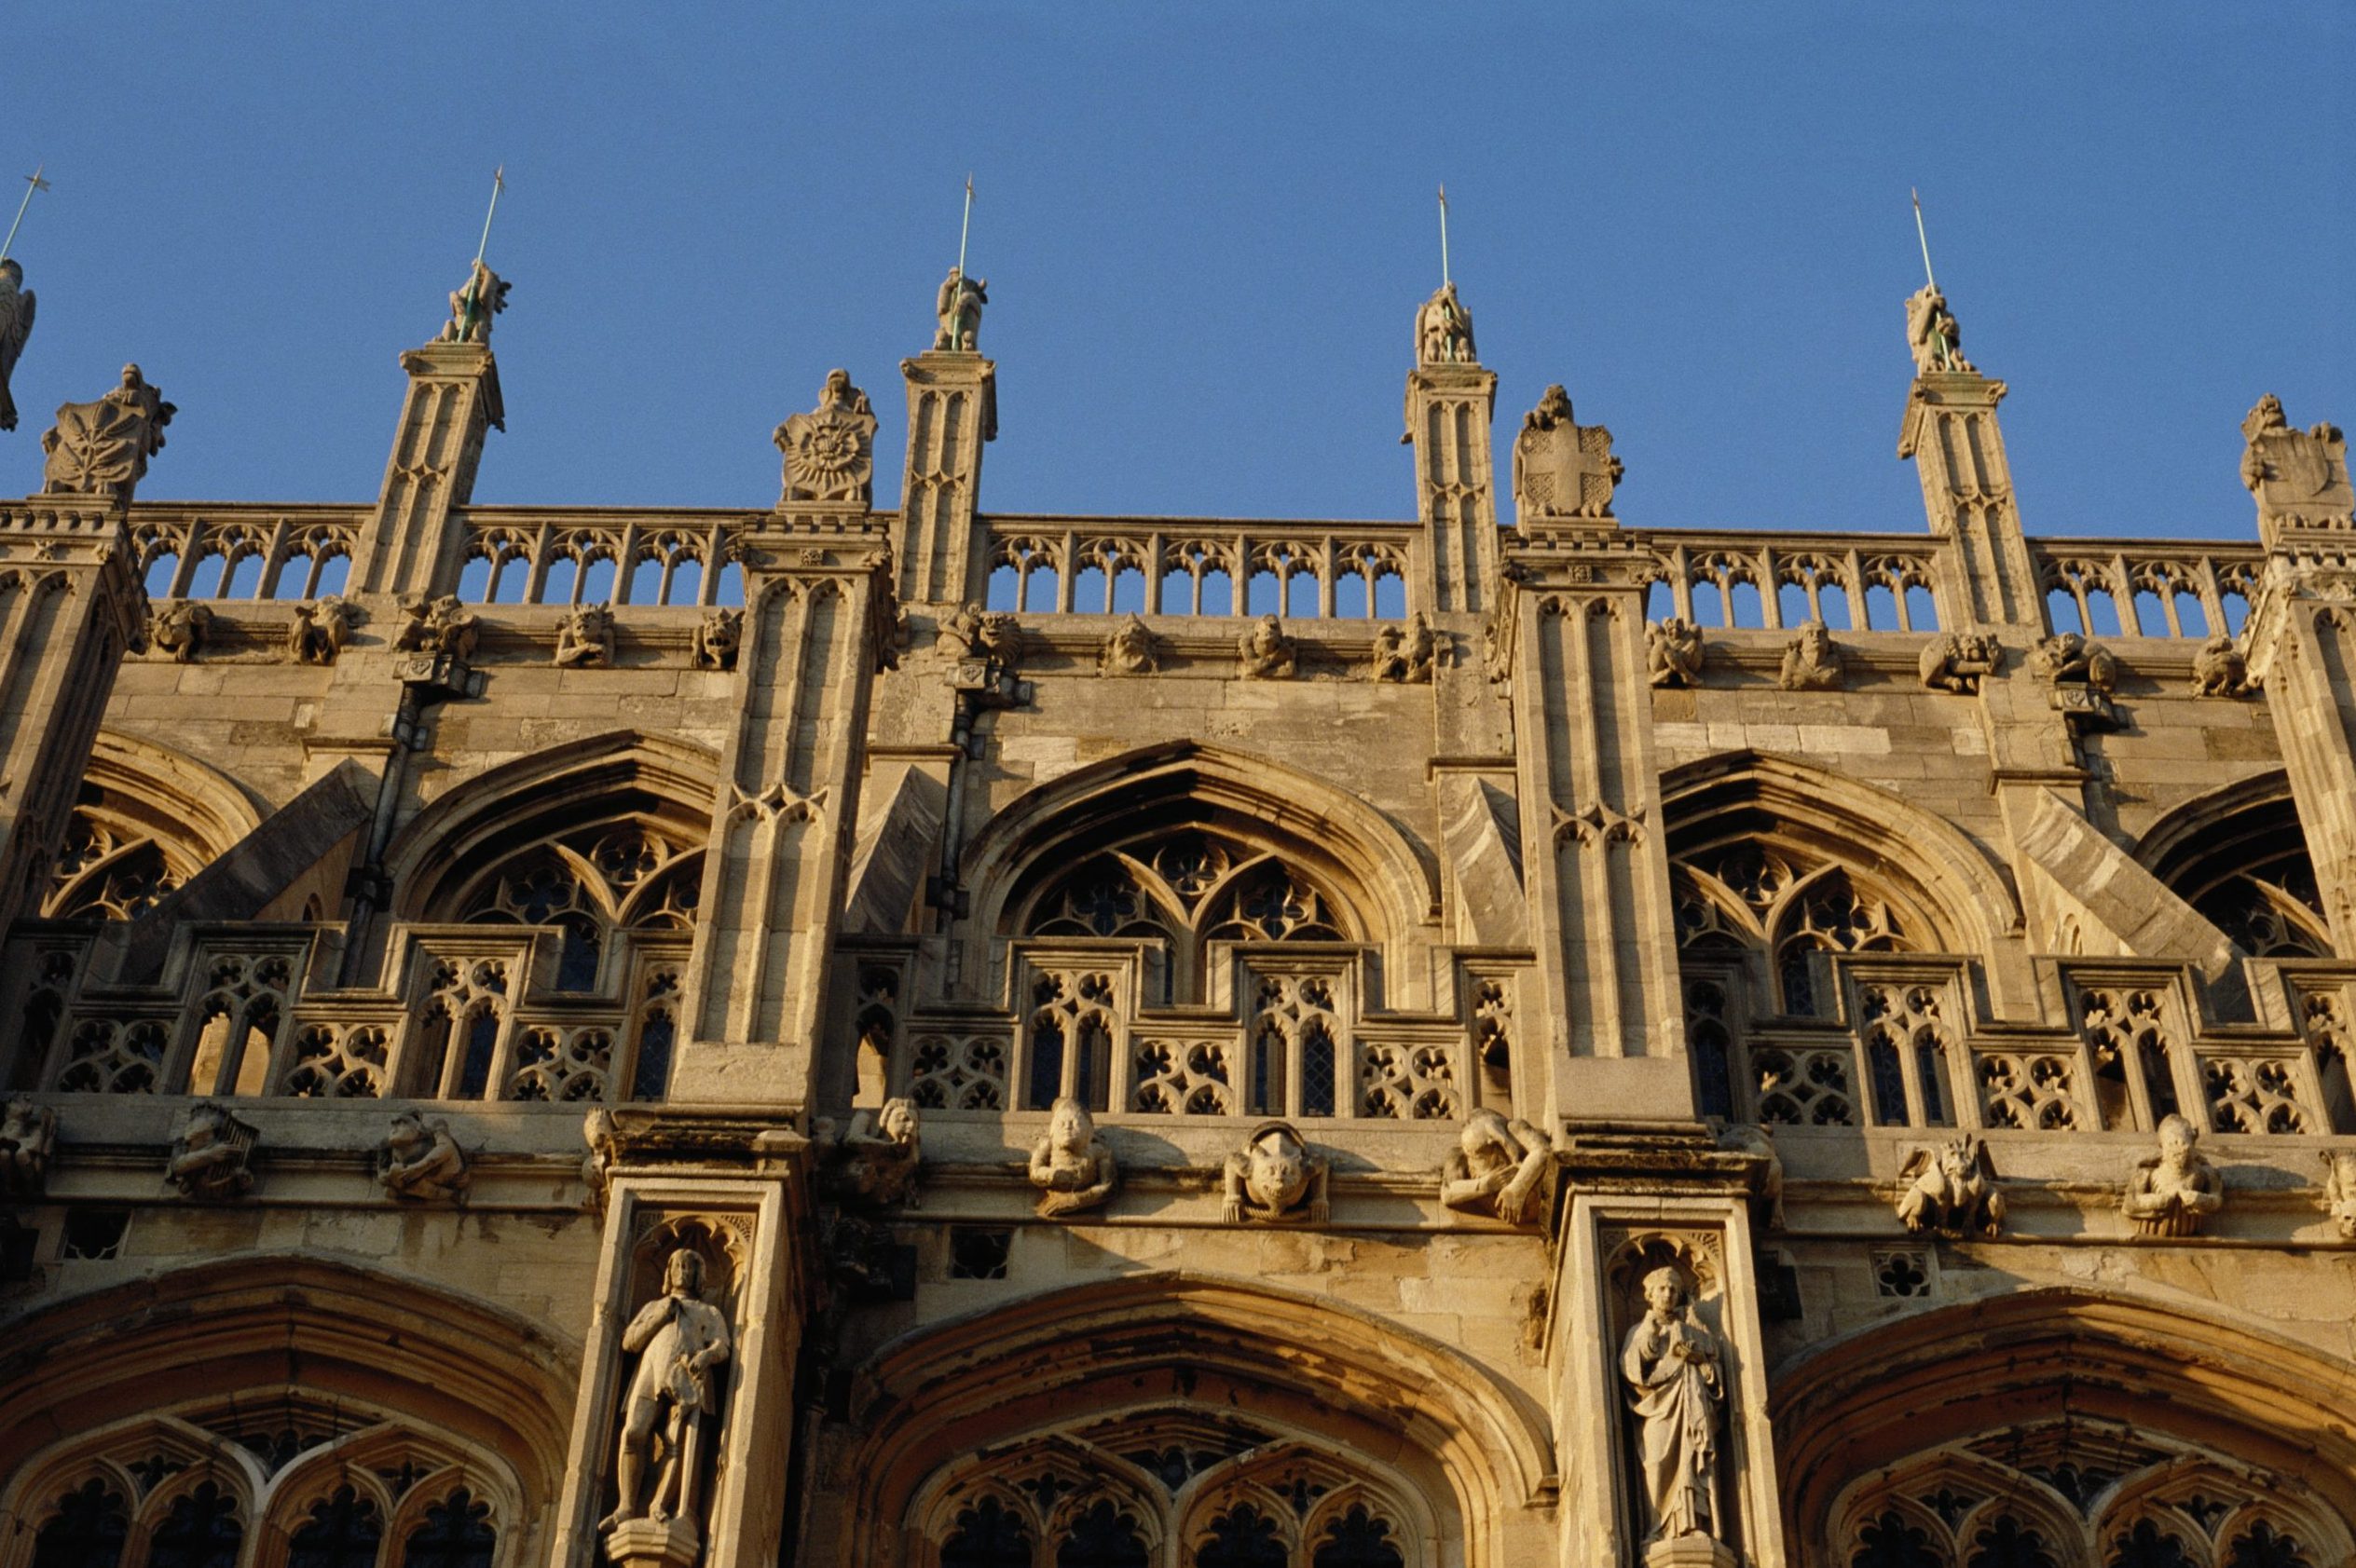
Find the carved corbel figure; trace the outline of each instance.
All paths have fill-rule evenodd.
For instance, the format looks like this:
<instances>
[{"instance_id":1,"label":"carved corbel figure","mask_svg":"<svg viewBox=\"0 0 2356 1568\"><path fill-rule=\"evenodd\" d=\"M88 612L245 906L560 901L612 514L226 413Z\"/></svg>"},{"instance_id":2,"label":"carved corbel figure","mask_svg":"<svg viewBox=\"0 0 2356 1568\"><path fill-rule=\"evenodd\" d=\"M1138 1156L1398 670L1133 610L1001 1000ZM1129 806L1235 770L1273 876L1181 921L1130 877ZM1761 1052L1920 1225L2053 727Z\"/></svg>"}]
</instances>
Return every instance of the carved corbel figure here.
<instances>
[{"instance_id":1,"label":"carved corbel figure","mask_svg":"<svg viewBox=\"0 0 2356 1568\"><path fill-rule=\"evenodd\" d=\"M2327 1173L2322 1192L2322 1203L2326 1213L2336 1224L2343 1238L2356 1241L2356 1151L2334 1151L2322 1155Z\"/></svg>"},{"instance_id":2,"label":"carved corbel figure","mask_svg":"<svg viewBox=\"0 0 2356 1568\"><path fill-rule=\"evenodd\" d=\"M152 648L169 654L175 662L194 663L210 639L210 630L213 618L213 611L200 601L170 600L154 612L147 634Z\"/></svg>"},{"instance_id":3,"label":"carved corbel figure","mask_svg":"<svg viewBox=\"0 0 2356 1568\"><path fill-rule=\"evenodd\" d=\"M1087 1107L1074 1097L1059 1097L1051 1110L1048 1133L1034 1145L1029 1163L1029 1179L1040 1191L1036 1212L1043 1218L1059 1218L1100 1207L1108 1201L1118 1184L1117 1164L1107 1142L1098 1132Z\"/></svg>"},{"instance_id":4,"label":"carved corbel figure","mask_svg":"<svg viewBox=\"0 0 2356 1568\"><path fill-rule=\"evenodd\" d=\"M610 666L614 661L614 634L611 617L601 606L584 605L573 607L559 627L553 661L560 667Z\"/></svg>"},{"instance_id":5,"label":"carved corbel figure","mask_svg":"<svg viewBox=\"0 0 2356 1568\"><path fill-rule=\"evenodd\" d=\"M1159 670L1161 659L1160 639L1132 612L1110 635L1101 648L1098 664L1100 674L1131 675L1155 674Z\"/></svg>"},{"instance_id":6,"label":"carved corbel figure","mask_svg":"<svg viewBox=\"0 0 2356 1568\"><path fill-rule=\"evenodd\" d=\"M494 315L504 311L511 286L478 259L473 263L467 281L448 295L450 317L437 336L437 342L488 345Z\"/></svg>"},{"instance_id":7,"label":"carved corbel figure","mask_svg":"<svg viewBox=\"0 0 2356 1568\"><path fill-rule=\"evenodd\" d=\"M354 608L340 596L332 595L297 605L288 635L288 651L299 662L319 665L333 664L349 638L354 621Z\"/></svg>"},{"instance_id":8,"label":"carved corbel figure","mask_svg":"<svg viewBox=\"0 0 2356 1568\"><path fill-rule=\"evenodd\" d=\"M1919 666L1923 683L1928 689L1964 695L1977 694L1984 678L1997 669L2002 653L1993 635L1970 632L1947 632L1935 636L1924 648Z\"/></svg>"},{"instance_id":9,"label":"carved corbel figure","mask_svg":"<svg viewBox=\"0 0 2356 1568\"><path fill-rule=\"evenodd\" d=\"M1692 1288L1680 1269L1666 1265L1649 1272L1641 1285L1648 1311L1623 1339L1620 1367L1637 1428L1637 1474L1648 1507L1647 1543L1651 1548L1692 1538L1718 1540L1719 1435L1727 1398L1724 1344L1692 1313Z\"/></svg>"},{"instance_id":10,"label":"carved corbel figure","mask_svg":"<svg viewBox=\"0 0 2356 1568\"><path fill-rule=\"evenodd\" d=\"M1537 1217L1545 1195L1544 1179L1553 1161L1547 1136L1525 1120L1508 1120L1494 1109L1481 1108L1471 1112L1459 1136L1459 1147L1447 1155L1439 1193L1443 1205L1454 1210L1488 1215L1514 1226L1530 1223Z\"/></svg>"},{"instance_id":11,"label":"carved corbel figure","mask_svg":"<svg viewBox=\"0 0 2356 1568\"><path fill-rule=\"evenodd\" d=\"M2117 678L2117 661L2107 649L2075 633L2059 633L2042 639L2030 653L2029 668L2050 685L2050 706L2072 719L2095 728L2115 728L2120 720L2111 699Z\"/></svg>"},{"instance_id":12,"label":"carved corbel figure","mask_svg":"<svg viewBox=\"0 0 2356 1568\"><path fill-rule=\"evenodd\" d=\"M730 1325L719 1308L701 1299L705 1267L700 1255L685 1247L672 1253L665 1265L664 1293L636 1313L622 1333L622 1351L638 1356L636 1371L623 1398L616 1460L617 1507L598 1523L607 1535L609 1555L619 1563L638 1556L630 1526L642 1520L664 1527L691 1549L700 1539L700 1484L705 1425L720 1413L714 1371L730 1358L733 1347ZM651 1494L644 1484L650 1466L656 1472Z\"/></svg>"},{"instance_id":13,"label":"carved corbel figure","mask_svg":"<svg viewBox=\"0 0 2356 1568\"><path fill-rule=\"evenodd\" d=\"M2123 1194L2122 1210L2144 1236L2184 1237L2198 1234L2206 1219L2223 1207L2224 1185L2221 1174L2198 1150L2198 1131L2187 1118L2172 1113L2161 1122L2157 1134L2160 1152L2139 1161Z\"/></svg>"},{"instance_id":14,"label":"carved corbel figure","mask_svg":"<svg viewBox=\"0 0 2356 1568\"><path fill-rule=\"evenodd\" d=\"M1374 642L1372 671L1377 682L1398 684L1424 684L1431 681L1437 661L1438 645L1427 616L1419 610L1413 613L1405 626L1388 625L1379 630Z\"/></svg>"},{"instance_id":15,"label":"carved corbel figure","mask_svg":"<svg viewBox=\"0 0 2356 1568\"><path fill-rule=\"evenodd\" d=\"M163 400L158 389L145 382L138 364L127 364L118 386L95 402L61 405L55 425L41 437L45 461L43 494L100 495L122 503L130 502L151 457L166 445L162 431L176 413L176 406Z\"/></svg>"},{"instance_id":16,"label":"carved corbel figure","mask_svg":"<svg viewBox=\"0 0 2356 1568\"><path fill-rule=\"evenodd\" d=\"M1284 631L1279 617L1271 614L1260 617L1252 629L1239 639L1239 674L1244 678L1288 679L1295 673L1298 652L1296 640Z\"/></svg>"},{"instance_id":17,"label":"carved corbel figure","mask_svg":"<svg viewBox=\"0 0 2356 1568\"><path fill-rule=\"evenodd\" d=\"M733 608L718 608L708 612L694 631L692 643L692 662L701 670L732 671L736 667L741 646L744 611Z\"/></svg>"},{"instance_id":18,"label":"carved corbel figure","mask_svg":"<svg viewBox=\"0 0 2356 1568\"><path fill-rule=\"evenodd\" d=\"M466 608L455 594L445 594L431 600L415 598L404 601L401 607L405 620L393 643L397 650L445 655L463 662L473 660L480 641L479 619Z\"/></svg>"},{"instance_id":19,"label":"carved corbel figure","mask_svg":"<svg viewBox=\"0 0 2356 1568\"><path fill-rule=\"evenodd\" d=\"M1977 374L1976 369L1960 352L1960 328L1942 293L1928 283L1907 300L1908 334L1918 375L1937 373Z\"/></svg>"},{"instance_id":20,"label":"carved corbel figure","mask_svg":"<svg viewBox=\"0 0 2356 1568\"><path fill-rule=\"evenodd\" d=\"M585 1115L582 1129L585 1149L581 1176L587 1193L585 1207L594 1214L603 1214L614 1167L620 1163L621 1151L616 1126L610 1111L602 1105L592 1108Z\"/></svg>"},{"instance_id":21,"label":"carved corbel figure","mask_svg":"<svg viewBox=\"0 0 2356 1568\"><path fill-rule=\"evenodd\" d=\"M22 288L23 275L21 265L13 259L0 259L0 430L14 430L18 425L18 410L10 393L10 378L33 326L35 314L35 294Z\"/></svg>"},{"instance_id":22,"label":"carved corbel figure","mask_svg":"<svg viewBox=\"0 0 2356 1568\"><path fill-rule=\"evenodd\" d=\"M8 1101L0 1113L0 1198L31 1198L42 1193L55 1144L56 1112L21 1094Z\"/></svg>"},{"instance_id":23,"label":"carved corbel figure","mask_svg":"<svg viewBox=\"0 0 2356 1568\"><path fill-rule=\"evenodd\" d=\"M190 1108L168 1160L166 1177L169 1182L188 1197L236 1197L251 1190L254 1179L248 1164L258 1131L215 1102L206 1101Z\"/></svg>"},{"instance_id":24,"label":"carved corbel figure","mask_svg":"<svg viewBox=\"0 0 2356 1568\"><path fill-rule=\"evenodd\" d=\"M1966 1134L1932 1148L1919 1148L1911 1154L1899 1176L1907 1184L1897 1200L1896 1216L1911 1233L1928 1232L1952 1240L1975 1234L1993 1236L1999 1233L2007 1208L1985 1141Z\"/></svg>"},{"instance_id":25,"label":"carved corbel figure","mask_svg":"<svg viewBox=\"0 0 2356 1568\"><path fill-rule=\"evenodd\" d=\"M1418 308L1416 323L1417 353L1418 364L1470 363L1477 361L1471 318L1458 296L1455 285L1448 280Z\"/></svg>"},{"instance_id":26,"label":"carved corbel figure","mask_svg":"<svg viewBox=\"0 0 2356 1568\"><path fill-rule=\"evenodd\" d=\"M378 1152L375 1177L382 1189L395 1199L445 1204L461 1199L472 1179L469 1164L443 1118L428 1120L413 1111L395 1114L389 1133Z\"/></svg>"},{"instance_id":27,"label":"carved corbel figure","mask_svg":"<svg viewBox=\"0 0 2356 1568\"><path fill-rule=\"evenodd\" d=\"M784 456L781 504L802 502L840 502L865 509L870 504L873 470L873 439L878 423L867 395L854 385L845 370L829 371L815 411L792 415L777 427L772 439Z\"/></svg>"},{"instance_id":28,"label":"carved corbel figure","mask_svg":"<svg viewBox=\"0 0 2356 1568\"><path fill-rule=\"evenodd\" d=\"M904 1097L886 1099L880 1108L856 1110L847 1127L838 1134L831 1121L822 1119L814 1127L814 1141L829 1148L829 1191L839 1199L870 1207L919 1207L917 1183L921 1159L921 1117L913 1102Z\"/></svg>"},{"instance_id":29,"label":"carved corbel figure","mask_svg":"<svg viewBox=\"0 0 2356 1568\"><path fill-rule=\"evenodd\" d=\"M1223 1171L1224 1218L1232 1224L1247 1218L1267 1223L1305 1218L1311 1223L1323 1224L1330 1217L1330 1161L1312 1152L1307 1141L1288 1121L1270 1120L1254 1126L1241 1149L1226 1156Z\"/></svg>"},{"instance_id":30,"label":"carved corbel figure","mask_svg":"<svg viewBox=\"0 0 2356 1568\"><path fill-rule=\"evenodd\" d=\"M1649 622L1646 629L1649 684L1659 689L1685 687L1698 684L1706 655L1701 631L1691 622L1676 616L1658 622Z\"/></svg>"},{"instance_id":31,"label":"carved corbel figure","mask_svg":"<svg viewBox=\"0 0 2356 1568\"><path fill-rule=\"evenodd\" d=\"M1845 682L1843 656L1830 639L1829 628L1817 620L1803 624L1795 639L1787 646L1781 663L1779 681L1784 690L1840 690Z\"/></svg>"},{"instance_id":32,"label":"carved corbel figure","mask_svg":"<svg viewBox=\"0 0 2356 1568\"><path fill-rule=\"evenodd\" d=\"M938 328L933 347L936 351L977 352L978 327L987 300L986 280L967 278L960 267L952 266L937 295Z\"/></svg>"},{"instance_id":33,"label":"carved corbel figure","mask_svg":"<svg viewBox=\"0 0 2356 1568\"><path fill-rule=\"evenodd\" d=\"M2195 657L2192 688L2195 695L2204 697L2236 698L2247 695L2252 689L2247 660L2233 637L2222 632L2210 635Z\"/></svg>"}]
</instances>

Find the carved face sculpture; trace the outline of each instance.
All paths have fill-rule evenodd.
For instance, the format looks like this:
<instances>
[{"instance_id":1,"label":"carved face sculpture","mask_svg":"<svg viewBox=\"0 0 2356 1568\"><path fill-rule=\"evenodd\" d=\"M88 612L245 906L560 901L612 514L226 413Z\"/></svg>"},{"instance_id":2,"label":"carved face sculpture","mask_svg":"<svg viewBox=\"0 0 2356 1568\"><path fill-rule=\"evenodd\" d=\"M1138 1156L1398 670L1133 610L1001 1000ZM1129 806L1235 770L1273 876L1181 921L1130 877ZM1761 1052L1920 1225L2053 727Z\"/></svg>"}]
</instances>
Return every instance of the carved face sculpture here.
<instances>
[{"instance_id":1,"label":"carved face sculpture","mask_svg":"<svg viewBox=\"0 0 2356 1568\"><path fill-rule=\"evenodd\" d=\"M2182 1176L2189 1169L2198 1139L2198 1133L2190 1122L2180 1115L2171 1115L2163 1120L2158 1132L2160 1150L2160 1171L2175 1176Z\"/></svg>"},{"instance_id":2,"label":"carved face sculpture","mask_svg":"<svg viewBox=\"0 0 2356 1568\"><path fill-rule=\"evenodd\" d=\"M388 1140L393 1151L405 1157L414 1152L428 1138L421 1119L414 1113L404 1112L394 1118Z\"/></svg>"},{"instance_id":3,"label":"carved face sculpture","mask_svg":"<svg viewBox=\"0 0 2356 1568\"><path fill-rule=\"evenodd\" d=\"M894 1098L886 1102L878 1112L877 1125L880 1132L894 1143L904 1147L911 1143L915 1136L916 1125L913 1110L905 1098Z\"/></svg>"},{"instance_id":4,"label":"carved face sculpture","mask_svg":"<svg viewBox=\"0 0 2356 1568\"><path fill-rule=\"evenodd\" d=\"M704 1275L704 1261L698 1253L683 1248L673 1253L666 1265L664 1282L665 1292L670 1295L690 1297L700 1296Z\"/></svg>"},{"instance_id":5,"label":"carved face sculpture","mask_svg":"<svg viewBox=\"0 0 2356 1568\"><path fill-rule=\"evenodd\" d=\"M1093 1138L1092 1119L1079 1100L1068 1096L1057 1099L1052 1109L1049 1125L1049 1139L1054 1150L1062 1154L1075 1155L1087 1153Z\"/></svg>"},{"instance_id":6,"label":"carved face sculpture","mask_svg":"<svg viewBox=\"0 0 2356 1568\"><path fill-rule=\"evenodd\" d=\"M1271 1128L1252 1144L1248 1152L1245 1186L1252 1198L1264 1208L1281 1209L1293 1207L1307 1194L1310 1179L1306 1150L1284 1130Z\"/></svg>"},{"instance_id":7,"label":"carved face sculpture","mask_svg":"<svg viewBox=\"0 0 2356 1568\"><path fill-rule=\"evenodd\" d=\"M1961 1193L1967 1185L1972 1161L1969 1147L1962 1143L1945 1145L1938 1152L1938 1167L1948 1191Z\"/></svg>"},{"instance_id":8,"label":"carved face sculpture","mask_svg":"<svg viewBox=\"0 0 2356 1568\"><path fill-rule=\"evenodd\" d=\"M1643 1281L1643 1292L1648 1305L1654 1315L1664 1317L1674 1317L1679 1315L1687 1304L1688 1293L1684 1279L1674 1268L1663 1267L1651 1271Z\"/></svg>"}]
</instances>

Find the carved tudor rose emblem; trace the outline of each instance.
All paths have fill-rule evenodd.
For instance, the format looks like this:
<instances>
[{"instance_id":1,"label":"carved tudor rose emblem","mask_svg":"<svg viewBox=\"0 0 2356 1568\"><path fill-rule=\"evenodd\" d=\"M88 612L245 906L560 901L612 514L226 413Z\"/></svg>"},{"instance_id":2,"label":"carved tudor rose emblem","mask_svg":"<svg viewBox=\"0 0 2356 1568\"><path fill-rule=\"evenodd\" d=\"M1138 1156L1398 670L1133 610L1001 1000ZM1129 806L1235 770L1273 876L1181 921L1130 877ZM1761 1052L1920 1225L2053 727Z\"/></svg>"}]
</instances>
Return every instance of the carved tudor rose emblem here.
<instances>
[{"instance_id":1,"label":"carved tudor rose emblem","mask_svg":"<svg viewBox=\"0 0 2356 1568\"><path fill-rule=\"evenodd\" d=\"M872 441L878 423L866 394L852 385L846 371L837 369L829 373L815 410L793 415L777 428L774 440L785 456L782 502L815 501L869 504L873 470Z\"/></svg>"},{"instance_id":2,"label":"carved tudor rose emblem","mask_svg":"<svg viewBox=\"0 0 2356 1568\"><path fill-rule=\"evenodd\" d=\"M1607 428L1576 426L1567 390L1557 384L1547 389L1539 406L1527 415L1514 449L1514 483L1519 520L1523 525L1550 518L1609 519L1614 487L1623 472L1623 464L1610 453L1611 438Z\"/></svg>"}]
</instances>

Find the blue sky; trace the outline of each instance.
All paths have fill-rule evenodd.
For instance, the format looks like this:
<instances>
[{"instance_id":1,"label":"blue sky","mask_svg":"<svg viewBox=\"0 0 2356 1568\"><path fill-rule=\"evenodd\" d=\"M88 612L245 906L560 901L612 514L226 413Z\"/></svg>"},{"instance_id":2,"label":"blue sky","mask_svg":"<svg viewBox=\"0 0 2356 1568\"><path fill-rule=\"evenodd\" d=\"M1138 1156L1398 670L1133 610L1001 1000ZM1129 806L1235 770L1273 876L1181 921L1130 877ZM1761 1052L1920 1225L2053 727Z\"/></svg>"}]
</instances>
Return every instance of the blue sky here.
<instances>
[{"instance_id":1,"label":"blue sky","mask_svg":"<svg viewBox=\"0 0 2356 1568\"><path fill-rule=\"evenodd\" d=\"M897 363L927 343L933 291L954 254L962 179L977 172L971 266L992 284L981 348L999 361L1001 435L987 457L983 503L993 510L1396 518L1413 510L1409 457L1397 442L1413 307L1439 280L1432 187L1449 186L1455 272L1500 388L1500 431L1559 379L1628 463L1618 509L1632 525L1919 529L1920 489L1894 449L1908 375L1901 301L1921 279L1906 190L1923 187L1936 264L1975 360L2013 388L2002 416L2032 532L2249 535L2237 423L2261 392L2278 391L2294 422L2356 423L2356 343L2348 288L2356 247L2356 8L2344 5L1923 5L1847 6L651 6L147 7L98 27L81 7L28 7L13 22L0 173L50 172L17 247L42 315L14 384L24 424L0 440L0 493L35 487L38 435L59 401L96 396L133 357L183 409L145 488L151 497L365 500L377 489L401 398L395 352L431 334L472 253L493 165L510 172L490 260L515 286L496 334L509 417L477 484L482 501L766 506L777 492L771 429L844 364L883 415L878 504L894 500L905 409Z\"/></svg>"}]
</instances>

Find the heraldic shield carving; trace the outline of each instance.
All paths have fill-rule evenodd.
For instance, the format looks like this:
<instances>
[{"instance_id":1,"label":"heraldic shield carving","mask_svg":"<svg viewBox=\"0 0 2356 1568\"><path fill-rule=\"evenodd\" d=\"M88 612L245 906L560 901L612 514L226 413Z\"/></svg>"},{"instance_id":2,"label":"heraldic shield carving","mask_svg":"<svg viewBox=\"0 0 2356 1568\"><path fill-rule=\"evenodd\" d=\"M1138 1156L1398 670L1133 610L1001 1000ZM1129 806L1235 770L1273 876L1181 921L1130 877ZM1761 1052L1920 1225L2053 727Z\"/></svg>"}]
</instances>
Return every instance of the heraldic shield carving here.
<instances>
[{"instance_id":1,"label":"heraldic shield carving","mask_svg":"<svg viewBox=\"0 0 2356 1568\"><path fill-rule=\"evenodd\" d=\"M1622 461L1612 456L1610 432L1603 427L1580 427L1574 423L1572 407L1563 386L1548 387L1538 407L1527 416L1514 451L1514 481L1518 520L1524 525L1545 519L1611 519L1613 489L1624 471Z\"/></svg>"},{"instance_id":2,"label":"heraldic shield carving","mask_svg":"<svg viewBox=\"0 0 2356 1568\"><path fill-rule=\"evenodd\" d=\"M785 457L782 502L844 502L865 507L870 502L873 468L872 442L878 423L866 394L853 385L847 373L839 368L829 373L815 411L792 415L776 429L774 440Z\"/></svg>"},{"instance_id":3,"label":"heraldic shield carving","mask_svg":"<svg viewBox=\"0 0 2356 1568\"><path fill-rule=\"evenodd\" d=\"M2351 492L2345 437L2338 428L2321 422L2303 431L2290 426L2279 398L2269 392L2246 416L2242 426L2247 444L2241 469L2243 483L2256 497L2262 519L2295 526L2344 529L2356 525L2356 492Z\"/></svg>"}]
</instances>

